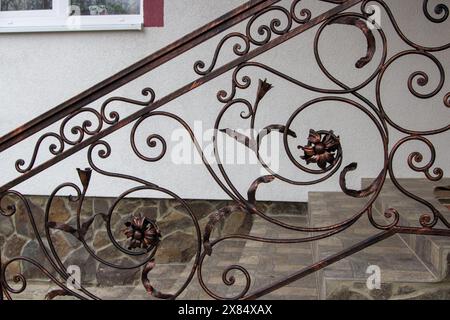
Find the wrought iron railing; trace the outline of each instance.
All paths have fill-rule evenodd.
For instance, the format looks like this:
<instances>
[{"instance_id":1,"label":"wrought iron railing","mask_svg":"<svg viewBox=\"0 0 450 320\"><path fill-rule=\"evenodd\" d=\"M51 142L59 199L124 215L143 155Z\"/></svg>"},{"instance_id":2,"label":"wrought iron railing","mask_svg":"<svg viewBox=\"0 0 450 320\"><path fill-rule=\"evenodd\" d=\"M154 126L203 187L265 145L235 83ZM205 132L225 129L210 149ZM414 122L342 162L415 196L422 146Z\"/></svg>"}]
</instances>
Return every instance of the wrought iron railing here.
<instances>
[{"instance_id":1,"label":"wrought iron railing","mask_svg":"<svg viewBox=\"0 0 450 320\"><path fill-rule=\"evenodd\" d=\"M51 235L53 229L68 233L81 242L88 253L101 263L113 268L126 268L109 262L96 255L86 242L85 236L98 216L105 221L110 241L121 252L130 256L144 256L143 262L129 268L142 269L142 284L151 295L163 299L175 299L187 288L196 274L204 291L215 299L255 299L289 284L396 234L450 236L450 223L442 213L430 203L405 189L397 179L393 162L399 148L412 141L424 143L431 153L430 161L423 166L423 155L419 152L412 152L407 160L410 169L424 174L428 180L437 181L444 177L443 169L435 168L436 150L429 137L449 132L450 124L433 130L418 131L400 125L390 117L382 102L381 86L385 72L398 60L411 55L421 56L435 64L439 71L437 88L428 94L417 92L416 85L423 87L429 83L429 75L421 70L411 74L407 83L410 94L422 100L442 96L444 107L450 108L450 93L444 92L445 70L436 53L450 49L450 44L434 47L425 47L410 40L402 31L389 5L389 0L320 0L334 4L333 8L317 16L302 6L301 0L293 0L289 7L279 6L279 0L253 0L148 57L33 120L0 139L0 153L60 121L59 131L42 133L29 160L18 159L14 166L19 176L0 187L1 201L1 214L5 217L13 217L17 206L6 202L13 198L24 206L40 247L53 270L47 270L41 262L22 255L8 261L0 261L0 297L10 299L26 290L27 280L20 272L11 281L5 275L13 262L31 263L62 289L49 293L48 298L64 295L69 295L82 299L99 299L84 287L77 291L68 287L65 282L70 277L56 250ZM94 154L103 159L110 157L113 148L104 138L125 126L133 125L130 137L131 150L144 162L157 162L165 156L168 144L163 137L155 134L147 138L148 147L162 146L161 154L150 158L141 153L135 142L135 133L144 120L156 116L174 119L187 131L199 153L204 155L193 131L183 119L173 113L159 110L164 105L226 73L233 70L231 91L219 91L216 98L224 105L216 120L215 143L218 133L228 134L256 154L262 165L270 174L257 179L249 188L247 195L242 194L234 185L225 168L217 161L220 174L216 172L206 158L202 159L212 178L235 203L212 214L203 234L194 213L186 202L171 191L138 177L103 170L94 162ZM203 279L202 268L205 258L214 254L214 248L223 241L234 239L282 244L313 242L330 237L346 230L363 218L368 220L379 233L338 253L263 288L250 292L252 277L249 271L236 264L223 270L223 283L230 286L236 283L230 272L241 272L247 281L241 293L233 297L219 296L209 288ZM178 201L191 216L197 239L195 261L185 282L176 293L162 293L153 287L148 277L157 262L154 258L161 240L160 230L155 222L140 216L131 217L124 232L130 243L125 247L114 238L111 228L111 218L115 205L127 195L142 190L157 190ZM239 77L241 70L249 66L263 69L272 75L320 96L303 104L293 113L285 124L269 124L265 132L280 132L283 137L284 149L290 161L301 171L320 178L310 181L296 181L274 172L259 156L260 141L264 136L245 136L233 130L220 127L222 117L233 106L241 104L245 109L240 118L249 120L251 129L255 129L258 106L272 88L270 80L260 81L255 103L238 97L239 91L248 89L253 80L249 76ZM333 132L314 128L296 153L290 149L289 140L297 138L292 123L306 109L328 101L343 103L363 112L375 126L383 144L383 168L371 185L363 190L352 190L347 187L346 179L348 174L357 168L357 163L350 163L339 172L344 162L342 145L338 136ZM366 204L350 218L337 224L319 227L290 225L268 215L257 207L256 193L259 186L277 180L293 185L306 186L325 181L339 173L341 190L350 197L367 199ZM221 33L225 34L220 41L209 65L202 61L193 63L195 73L201 77L158 100L154 91L148 87L141 91L147 100L135 100L123 97L115 97L104 100L98 110L87 106L119 88ZM360 69L371 62L377 50L381 50L381 59L375 71L359 85L349 86L334 77L322 62L317 44L324 29L336 24L345 24L360 29L367 41L367 54L355 64ZM314 46L315 59L322 73L336 85L338 89L319 88L300 81L268 65L253 60L260 55L318 25ZM20 184L86 148L90 169L78 170L81 185L71 182L60 184L49 197L45 214L45 230L39 230L27 197L13 189ZM218 222L225 219L237 209L303 235L294 239L275 239L241 235L230 235L212 240L211 235ZM132 181L141 185L123 193L106 213L97 213L82 222L81 213L92 173ZM404 213L391 208L383 214L389 223L383 223L374 218L373 206L388 176L403 194L427 207L428 211L421 216L416 226L402 226L400 217ZM73 194L70 199L77 207L76 226L51 221L49 211L54 198L61 189L69 189ZM388 57L387 40L382 28L370 28L376 24L372 19L371 2L384 10L399 37L409 48ZM448 20L449 10L445 4L435 5L433 14L428 0L423 0L423 13L430 22L438 24ZM138 106L139 110L123 119L118 111L108 111L112 103L117 101ZM237 41L233 49L235 59L223 65L218 66L218 58L225 42ZM276 17L266 25L258 25L258 38L252 33L261 16L270 16L275 11L288 21L284 24ZM55 141L49 148L52 158L42 163L37 161L43 140ZM98 123L85 119L81 125L68 128L69 121L92 115ZM375 86L375 102L360 92L370 84ZM227 32L233 25L246 21L245 33ZM405 136L396 142L390 139L393 129ZM67 128L73 134L72 139L65 134Z\"/></svg>"}]
</instances>

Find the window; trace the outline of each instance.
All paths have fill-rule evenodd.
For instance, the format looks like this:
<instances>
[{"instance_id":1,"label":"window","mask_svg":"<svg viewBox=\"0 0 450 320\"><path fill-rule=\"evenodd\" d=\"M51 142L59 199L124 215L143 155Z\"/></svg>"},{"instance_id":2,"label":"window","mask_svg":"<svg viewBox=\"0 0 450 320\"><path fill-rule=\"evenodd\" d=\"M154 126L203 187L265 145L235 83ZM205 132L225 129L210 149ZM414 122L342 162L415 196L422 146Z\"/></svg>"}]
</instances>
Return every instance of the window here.
<instances>
[{"instance_id":1,"label":"window","mask_svg":"<svg viewBox=\"0 0 450 320\"><path fill-rule=\"evenodd\" d=\"M140 15L140 0L105 0L101 1L77 0L70 0L70 6L79 10L76 14L83 15L83 16L90 15Z\"/></svg>"},{"instance_id":2,"label":"window","mask_svg":"<svg viewBox=\"0 0 450 320\"><path fill-rule=\"evenodd\" d=\"M102 30L125 29L141 29L143 24L143 0L0 0L0 32L28 32L51 31Z\"/></svg>"},{"instance_id":3,"label":"window","mask_svg":"<svg viewBox=\"0 0 450 320\"><path fill-rule=\"evenodd\" d=\"M52 10L52 4L53 4L51 0L35 1L25 1L3 0L5 1L1 1L1 11L17 11L40 10Z\"/></svg>"}]
</instances>

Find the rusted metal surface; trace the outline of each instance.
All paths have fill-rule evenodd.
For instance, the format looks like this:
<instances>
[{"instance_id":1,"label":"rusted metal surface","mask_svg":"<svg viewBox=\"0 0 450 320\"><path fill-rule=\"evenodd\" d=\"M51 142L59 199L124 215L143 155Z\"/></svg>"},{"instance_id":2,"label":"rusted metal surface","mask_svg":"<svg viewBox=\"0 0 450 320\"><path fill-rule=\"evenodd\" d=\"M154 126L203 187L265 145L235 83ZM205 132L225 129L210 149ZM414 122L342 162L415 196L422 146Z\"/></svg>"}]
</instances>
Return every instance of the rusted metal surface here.
<instances>
[{"instance_id":1,"label":"rusted metal surface","mask_svg":"<svg viewBox=\"0 0 450 320\"><path fill-rule=\"evenodd\" d=\"M256 299L302 278L396 234L412 234L450 236L450 223L434 205L406 190L397 179L394 164L399 148L412 142L422 143L430 152L429 162L422 164L424 157L421 152L412 152L407 159L409 169L422 174L431 181L438 181L444 177L443 169L435 167L437 151L430 138L450 130L450 125L430 130L416 130L402 126L391 118L383 105L382 83L384 75L391 65L404 57L415 55L429 60L437 67L439 79L436 89L426 95L415 89L429 83L429 75L422 71L413 72L407 82L407 88L414 97L424 100L442 96L443 107L450 107L450 93L444 91L445 71L440 61L433 53L450 49L450 44L434 47L427 47L414 43L404 35L388 5L390 1L374 0L324 0L336 6L315 18L309 9L299 9L302 0L292 0L290 7L277 6L277 1L251 1L219 19L107 80L0 139L0 152L61 120L59 132L48 132L41 135L29 160L17 159L15 166L19 176L0 188L0 208L2 216L13 217L17 208L6 203L6 195L21 202L27 213L35 235L40 234L27 198L12 188L85 148L90 168L83 170L78 169L79 183L68 182L58 186L49 197L45 213L45 239L37 236L38 243L56 275L44 268L43 264L28 257L19 257L0 263L0 295L9 299L26 290L26 278L20 273L12 279L20 288L13 287L5 277L7 268L14 262L30 263L43 272L59 289L48 294L47 299L70 295L82 299L100 299L84 288L75 291L67 287L65 283L69 276L51 238L52 231L57 230L68 233L81 243L86 251L101 264L118 269L140 269L142 284L148 293L159 299L175 299L189 286L195 275L204 291L214 299ZM136 142L136 133L144 121L155 117L164 118L175 122L187 131L205 166L215 183L233 200L233 204L212 213L202 236L198 220L189 205L176 194L142 178L105 170L96 162L110 157L113 147L104 138L131 123L130 146L134 155L144 162L157 162L167 155L167 142L162 135L152 134L147 137L147 146L153 149L160 145L160 153L151 157L144 155ZM235 282L232 272L240 273L246 279L241 293L231 297L218 295L205 283L203 265L206 258L214 254L214 249L218 244L231 240L253 241L277 244L307 243L330 237L348 229L362 219L367 219L380 233L261 289L251 291L252 277L249 271L240 265L232 265L224 269L222 278L225 285L232 286ZM130 241L125 247L114 238L111 221L114 210L124 198L145 190L160 192L179 202L188 214L197 238L196 251L191 271L177 292L163 293L153 286L149 278L156 264L155 255L162 240L158 227L155 222L139 216L131 217L122 230ZM268 215L257 207L257 191L260 186L279 180L294 186L309 186L325 181L338 174L342 192L350 198L367 199L362 208L344 221L326 226L299 226L286 223ZM308 137L297 137L294 123L304 111L321 104L330 102L348 106L363 114L374 126L382 144L383 167L371 185L361 190L350 189L347 184L348 175L357 169L358 164L353 162L343 167L343 142L335 132L321 128L312 128ZM193 70L200 78L157 100L155 92L149 87L142 91L145 100L134 100L123 97L110 98L104 101L99 110L85 106L169 60L239 23L247 19L245 33L231 32L224 35L217 45L209 63L202 61L193 62ZM191 127L179 115L157 109L233 69L230 91L220 90L216 97L223 105L214 124L214 154L219 174L209 163ZM381 57L374 72L360 83L351 87L340 81L327 69L322 61L318 43L324 30L342 24L358 28L367 41L367 53L354 64L360 70L373 60L378 49ZM338 87L332 88L316 87L300 81L270 66L251 60L316 26L313 50L316 62L323 74ZM272 86L269 78L264 80L239 75L245 68L255 68L267 71L272 76L319 95L299 106L290 116L286 123L271 123L266 126L264 133L254 136L258 107L267 96L280 89ZM249 187L246 194L240 192L221 163L217 142L219 134L227 135L242 144L254 153L262 166L269 174L256 179ZM256 216L280 227L300 232L298 238L277 239L244 235L229 235L212 239L213 232L218 223L227 219L235 210ZM120 195L106 213L93 214L87 219L81 217L83 203L94 173L139 184ZM387 221L381 222L373 216L373 207L388 176L398 190L413 201L423 204L427 209L414 226L402 226L400 216L405 213L392 208L383 213ZM261 141L269 134L281 134L286 156L297 169L312 176L312 180L295 180L274 171L260 156ZM143 257L142 261L132 266L117 265L97 256L84 238L98 216L105 224L111 242L118 251L133 257ZM367 4L375 2L384 9L398 36L410 49L401 51L388 58L386 36L383 29L369 29L367 20L373 14ZM51 220L49 211L57 193L63 190L72 192L70 200L77 208L76 226L63 224ZM240 120L247 120L252 133L248 136L222 125L222 118L235 106L244 107ZM448 18L448 8L441 4L434 8L435 15L430 14L428 1L423 1L424 17L433 23L441 23ZM137 111L122 120L117 111L109 111L110 104L117 101L142 107ZM218 67L218 62L225 43L236 40L233 50L236 59ZM288 20L284 26L276 17L267 24L257 26L259 38L252 33L260 17L268 15L274 12L281 14ZM43 163L37 163L42 142L48 139L55 142L48 148L53 158ZM238 97L239 91L248 89L254 80L260 81L253 102ZM85 120L82 125L69 127L70 120L88 115L98 123ZM375 102L361 93L370 83L375 85ZM390 133L393 128L406 136L393 142ZM295 138L297 142L295 150L290 147ZM64 134L70 128L72 138Z\"/></svg>"},{"instance_id":2,"label":"rusted metal surface","mask_svg":"<svg viewBox=\"0 0 450 320\"><path fill-rule=\"evenodd\" d=\"M155 221L150 220L146 217L142 217L139 213L139 215L130 217L130 221L125 223L126 228L124 231L124 233L129 240L130 238L130 244L128 248L130 250L137 248L141 248L145 249L149 251L153 249L159 242L161 238L161 233Z\"/></svg>"}]
</instances>

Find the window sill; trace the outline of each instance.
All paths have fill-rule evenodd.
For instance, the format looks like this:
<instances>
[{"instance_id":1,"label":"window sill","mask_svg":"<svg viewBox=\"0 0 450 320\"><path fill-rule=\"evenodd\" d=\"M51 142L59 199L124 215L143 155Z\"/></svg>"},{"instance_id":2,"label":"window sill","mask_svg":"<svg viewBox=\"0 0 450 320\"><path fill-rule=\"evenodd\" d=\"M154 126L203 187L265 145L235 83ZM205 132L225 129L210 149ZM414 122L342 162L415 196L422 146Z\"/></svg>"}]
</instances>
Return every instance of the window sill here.
<instances>
[{"instance_id":1,"label":"window sill","mask_svg":"<svg viewBox=\"0 0 450 320\"><path fill-rule=\"evenodd\" d=\"M128 30L134 30L139 31L143 29L143 23L137 23L135 24L110 24L112 25L105 24L93 25L71 26L64 25L58 26L24 26L4 27L0 27L0 33L28 33L51 32L72 32L95 31L105 31Z\"/></svg>"}]
</instances>

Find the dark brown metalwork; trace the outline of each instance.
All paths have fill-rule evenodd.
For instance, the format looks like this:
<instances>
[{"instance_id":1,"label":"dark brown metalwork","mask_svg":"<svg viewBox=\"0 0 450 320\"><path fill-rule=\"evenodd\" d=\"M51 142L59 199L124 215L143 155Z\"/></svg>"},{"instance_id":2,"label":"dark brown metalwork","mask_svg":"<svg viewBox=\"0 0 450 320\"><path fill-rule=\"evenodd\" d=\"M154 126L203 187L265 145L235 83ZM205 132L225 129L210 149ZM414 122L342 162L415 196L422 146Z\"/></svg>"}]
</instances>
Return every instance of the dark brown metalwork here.
<instances>
[{"instance_id":1,"label":"dark brown metalwork","mask_svg":"<svg viewBox=\"0 0 450 320\"><path fill-rule=\"evenodd\" d=\"M137 248L143 248L149 251L153 249L159 242L161 237L161 234L155 222L139 215L131 217L131 221L125 223L126 228L124 231L126 237L130 239L130 245L128 249L131 250Z\"/></svg>"},{"instance_id":2,"label":"dark brown metalwork","mask_svg":"<svg viewBox=\"0 0 450 320\"><path fill-rule=\"evenodd\" d=\"M316 163L322 170L326 170L327 164L334 166L339 158L340 156L340 152L336 154L336 153L341 147L340 142L338 137L334 135L333 131L316 131L311 128L308 140L308 144L305 146L299 146L298 148L304 150L304 156L300 157L308 164L312 163Z\"/></svg>"},{"instance_id":3,"label":"dark brown metalwork","mask_svg":"<svg viewBox=\"0 0 450 320\"><path fill-rule=\"evenodd\" d=\"M402 31L388 5L388 0L321 0L334 5L331 9L315 17L311 11L301 7L301 0L292 0L289 7L279 5L277 0L253 0L139 62L35 119L0 139L0 153L37 133L41 133L29 160L18 159L15 164L18 177L0 187L0 214L11 218L17 211L16 205L4 203L12 197L23 204L39 245L52 269L48 271L41 262L23 256L0 262L0 298L10 299L26 290L27 280L23 274L17 274L12 279L20 288L11 286L5 274L14 262L30 263L61 289L48 293L47 299L68 295L81 299L100 299L82 286L76 291L64 284L70 277L55 248L51 235L52 231L59 230L72 235L92 257L104 265L121 270L140 269L142 284L148 293L159 299L175 299L188 287L195 275L204 291L214 299L257 299L396 234L414 234L450 236L450 223L442 213L430 203L407 190L397 179L394 164L399 149L410 142L422 143L430 151L430 160L423 165L424 155L418 151L409 154L407 161L410 170L423 174L429 181L440 181L444 175L443 169L435 167L436 151L430 137L450 131L450 125L428 130L416 130L402 125L389 116L389 110L383 102L382 85L386 71L403 57L416 56L432 62L440 73L435 90L428 93L419 92L415 86L424 87L429 83L429 75L422 71L412 72L407 81L408 90L415 98L424 100L442 96L444 107L450 107L450 92L444 92L445 70L435 53L450 49L450 43L435 47L422 46L411 41ZM130 145L134 155L146 163L158 162L166 156L168 143L162 135L150 134L146 141L149 148L155 150L160 145L159 155L147 156L138 147L136 133L143 123L156 117L175 122L187 131L205 166L213 179L234 203L211 214L202 236L197 217L187 203L173 192L145 179L103 169L97 164L98 160L110 158L113 148L104 138L131 124ZM239 265L231 265L223 271L222 280L227 287L235 284L234 272L241 273L245 280L244 290L232 297L220 296L208 287L203 278L203 264L218 244L230 240L241 240L280 244L311 242L330 237L347 229L366 217L380 233L261 289L251 292L252 277L248 270ZM155 222L140 216L131 216L123 231L130 242L124 247L114 236L111 221L115 209L123 199L143 191L157 191L175 200L184 208L192 222L197 240L195 257L190 273L176 293L162 293L151 285L149 277L157 262L155 256L161 241L161 234ZM354 190L347 187L347 176L359 166L354 162L342 167L344 163L343 141L330 130L311 130L307 143L292 151L291 146L298 137L294 129L295 121L304 111L329 102L349 107L365 116L375 127L383 148L383 165L376 179L366 189ZM364 206L347 219L336 224L321 226L300 226L288 224L270 216L257 207L256 195L259 187L277 180L296 186L308 186L325 181L339 172L341 190L350 197L366 199ZM158 99L151 88L142 89L143 100L115 97L106 99L98 109L86 106L126 84L245 20L245 32L231 32L223 36L219 41L209 64L200 60L193 63L194 72L200 78ZM174 100L224 74L232 70L231 91L219 90L217 100L223 104L214 124L214 151L219 174L208 161L190 126L176 114L158 109ZM379 49L380 57L372 74L358 85L350 86L335 77L323 63L319 48L319 42L324 30L338 24L354 27L362 32L367 42L367 53L354 64L358 70L372 63ZM331 88L316 87L300 81L274 68L252 59L317 26L313 48L316 62L321 71L335 86ZM285 123L268 124L261 133L255 136L258 107L267 96L278 90L266 80L259 79L254 102L237 97L239 91L248 89L254 79L247 75L239 76L253 67L318 95L297 108ZM58 185L49 197L45 212L45 239L41 237L27 198L12 188L86 148L90 168L78 171L80 185L70 182ZM256 179L249 187L246 195L239 191L223 166L218 150L218 135L225 135L237 140L254 153L262 166L269 174ZM211 239L215 226L238 210L261 218L280 227L306 234L290 239L257 237L249 235L232 235ZM373 215L373 206L388 176L401 193L429 209L417 220L417 226L404 226L400 224L402 212L390 207L384 214L388 222L378 222ZM117 198L106 213L93 214L87 219L81 215L88 188L96 175L134 182L138 186L125 191ZM260 148L263 138L274 133L281 134L287 157L296 168L311 176L311 180L295 180L277 173L261 158ZM129 256L142 258L137 264L126 266L114 264L97 255L84 238L97 217L104 223L110 240L116 249ZM368 3L376 3L384 10L397 35L410 48L388 56L386 35L381 27L370 28L372 12ZM70 200L77 208L76 226L52 221L50 212L55 196L63 190L72 192ZM228 111L242 106L241 120L249 120L251 135L245 135L232 128L223 128L222 120ZM429 1L423 0L423 13L430 23L441 23L447 20L450 11L446 5L438 4L431 15ZM114 101L139 107L137 111L122 119L118 111L108 111ZM236 41L233 47L234 60L219 66L219 57L227 42ZM38 164L42 142L53 141L49 148L51 159ZM376 101L372 101L360 92L374 83ZM258 24L261 17L272 17L274 13L284 18L272 18L268 24ZM403 138L393 142L390 134L393 129L403 134ZM57 132L40 132L61 120ZM96 121L84 120L81 125L69 125L88 116ZM253 34L256 25L257 35Z\"/></svg>"}]
</instances>

